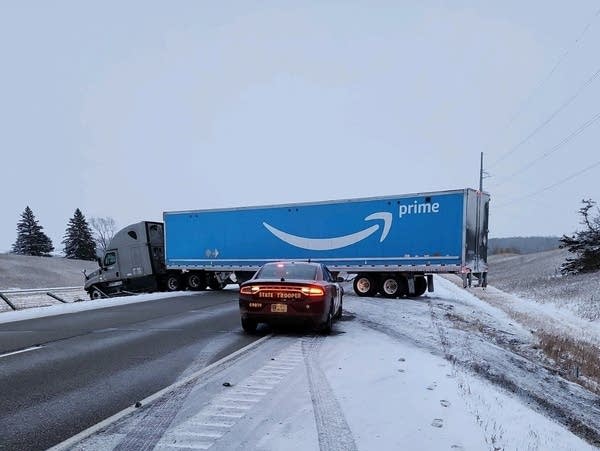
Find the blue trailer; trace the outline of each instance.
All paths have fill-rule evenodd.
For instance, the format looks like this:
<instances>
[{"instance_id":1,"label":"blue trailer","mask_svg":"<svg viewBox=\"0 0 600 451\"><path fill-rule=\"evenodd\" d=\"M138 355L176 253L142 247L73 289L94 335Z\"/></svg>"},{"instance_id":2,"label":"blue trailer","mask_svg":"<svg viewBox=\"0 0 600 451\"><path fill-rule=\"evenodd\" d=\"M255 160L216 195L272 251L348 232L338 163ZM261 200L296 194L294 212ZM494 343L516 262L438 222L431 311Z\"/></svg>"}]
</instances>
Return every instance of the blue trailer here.
<instances>
[{"instance_id":1,"label":"blue trailer","mask_svg":"<svg viewBox=\"0 0 600 451\"><path fill-rule=\"evenodd\" d=\"M475 276L484 287L487 280L487 250L489 194L471 189L318 202L220 209L167 212L163 214L166 269L174 275L178 271L216 289L230 279L240 283L249 278L264 263L278 260L315 261L325 263L333 273L354 274L354 290L360 296L370 296L379 293L386 297L419 296L427 290L433 291L433 273L454 273L462 275L465 287Z\"/></svg>"}]
</instances>

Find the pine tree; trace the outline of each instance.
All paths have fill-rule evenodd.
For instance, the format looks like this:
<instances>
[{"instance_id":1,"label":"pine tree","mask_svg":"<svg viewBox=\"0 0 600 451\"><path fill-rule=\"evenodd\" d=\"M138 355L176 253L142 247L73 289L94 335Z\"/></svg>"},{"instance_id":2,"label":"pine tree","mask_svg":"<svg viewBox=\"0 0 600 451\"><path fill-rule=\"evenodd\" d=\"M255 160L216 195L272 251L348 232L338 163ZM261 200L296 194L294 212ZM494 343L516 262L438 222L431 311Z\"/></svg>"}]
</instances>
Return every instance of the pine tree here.
<instances>
[{"instance_id":1,"label":"pine tree","mask_svg":"<svg viewBox=\"0 0 600 451\"><path fill-rule=\"evenodd\" d=\"M96 244L89 226L82 212L77 208L74 213L74 216L69 221L63 240L65 257L69 259L96 260Z\"/></svg>"},{"instance_id":2,"label":"pine tree","mask_svg":"<svg viewBox=\"0 0 600 451\"><path fill-rule=\"evenodd\" d=\"M17 223L17 240L13 245L12 252L16 254L38 256L49 256L54 249L50 238L42 231L43 227L38 224L38 222L29 206L27 206L21 216L21 220Z\"/></svg>"},{"instance_id":3,"label":"pine tree","mask_svg":"<svg viewBox=\"0 0 600 451\"><path fill-rule=\"evenodd\" d=\"M573 274L589 272L594 272L600 270L600 216L592 217L590 211L595 205L594 201L588 199L581 202L585 205L578 211L583 216L581 223L586 227L583 231L578 231L571 236L564 235L561 239L561 248L566 248L576 256L568 257L561 267L562 274Z\"/></svg>"}]
</instances>

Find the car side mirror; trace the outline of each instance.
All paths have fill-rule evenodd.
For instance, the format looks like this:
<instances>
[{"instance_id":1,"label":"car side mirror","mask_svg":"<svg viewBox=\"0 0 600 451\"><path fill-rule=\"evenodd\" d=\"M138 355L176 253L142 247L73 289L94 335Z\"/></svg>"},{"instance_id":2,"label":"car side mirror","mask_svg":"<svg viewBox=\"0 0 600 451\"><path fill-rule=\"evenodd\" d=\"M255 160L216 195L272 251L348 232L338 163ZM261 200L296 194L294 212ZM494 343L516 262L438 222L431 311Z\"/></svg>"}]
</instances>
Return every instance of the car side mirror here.
<instances>
[{"instance_id":1,"label":"car side mirror","mask_svg":"<svg viewBox=\"0 0 600 451\"><path fill-rule=\"evenodd\" d=\"M344 277L338 276L336 279L337 282L340 283L345 281Z\"/></svg>"}]
</instances>

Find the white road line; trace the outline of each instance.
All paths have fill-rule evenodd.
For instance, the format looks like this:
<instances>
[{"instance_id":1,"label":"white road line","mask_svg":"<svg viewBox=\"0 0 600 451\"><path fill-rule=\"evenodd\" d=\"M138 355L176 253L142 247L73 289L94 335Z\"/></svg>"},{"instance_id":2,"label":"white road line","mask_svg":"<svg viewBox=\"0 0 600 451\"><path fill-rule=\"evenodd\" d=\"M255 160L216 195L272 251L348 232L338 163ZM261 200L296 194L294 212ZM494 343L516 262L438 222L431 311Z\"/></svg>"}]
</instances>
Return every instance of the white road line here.
<instances>
[{"instance_id":1,"label":"white road line","mask_svg":"<svg viewBox=\"0 0 600 451\"><path fill-rule=\"evenodd\" d=\"M289 370L278 370L266 369L262 369L264 370L260 370L259 373L267 375L276 376L276 377L286 375L289 373Z\"/></svg>"},{"instance_id":2,"label":"white road line","mask_svg":"<svg viewBox=\"0 0 600 451\"><path fill-rule=\"evenodd\" d=\"M227 398L222 398L222 401L237 402L255 403L260 401L262 399L260 398L243 398L229 397L225 397Z\"/></svg>"},{"instance_id":3,"label":"white road line","mask_svg":"<svg viewBox=\"0 0 600 451\"><path fill-rule=\"evenodd\" d=\"M236 424L233 422L191 422L192 425L197 426L204 427L225 428L230 428Z\"/></svg>"},{"instance_id":4,"label":"white road line","mask_svg":"<svg viewBox=\"0 0 600 451\"><path fill-rule=\"evenodd\" d=\"M154 449L158 450L168 448L182 450L204 450L208 449L213 446L214 442L207 442L203 443L199 442L194 443L189 445L181 444L161 444L161 446Z\"/></svg>"},{"instance_id":5,"label":"white road line","mask_svg":"<svg viewBox=\"0 0 600 451\"><path fill-rule=\"evenodd\" d=\"M246 395L253 396L263 396L267 394L267 392L263 391L256 390L250 391L251 390L250 388L251 387L248 387L250 390L237 390L232 394Z\"/></svg>"},{"instance_id":6,"label":"white road line","mask_svg":"<svg viewBox=\"0 0 600 451\"><path fill-rule=\"evenodd\" d=\"M245 414L241 413L237 414L229 413L211 412L208 412L207 411L206 416L213 417L227 418L236 419L242 418Z\"/></svg>"},{"instance_id":7,"label":"white road line","mask_svg":"<svg viewBox=\"0 0 600 451\"><path fill-rule=\"evenodd\" d=\"M37 350L42 348L41 344L40 346L35 346L20 350L7 353L3 354L0 354L0 358L7 357L9 356L18 354L32 351Z\"/></svg>"},{"instance_id":8,"label":"white road line","mask_svg":"<svg viewBox=\"0 0 600 451\"><path fill-rule=\"evenodd\" d=\"M251 406L232 405L218 404L213 404L212 406L219 409L223 409L240 410L247 410L251 409Z\"/></svg>"},{"instance_id":9,"label":"white road line","mask_svg":"<svg viewBox=\"0 0 600 451\"><path fill-rule=\"evenodd\" d=\"M272 385L268 386L266 385L250 384L252 385L247 385L244 387L251 388L256 388L262 390L269 390L273 389L274 386Z\"/></svg>"},{"instance_id":10,"label":"white road line","mask_svg":"<svg viewBox=\"0 0 600 451\"><path fill-rule=\"evenodd\" d=\"M182 431L177 434L178 439L183 436L185 438L186 436L194 440L198 438L217 439L223 436L225 433L215 432L209 432L205 431L201 432L189 431Z\"/></svg>"},{"instance_id":11,"label":"white road line","mask_svg":"<svg viewBox=\"0 0 600 451\"><path fill-rule=\"evenodd\" d=\"M270 380L279 381L283 380L284 378L280 376L256 374L254 377L257 378Z\"/></svg>"}]
</instances>

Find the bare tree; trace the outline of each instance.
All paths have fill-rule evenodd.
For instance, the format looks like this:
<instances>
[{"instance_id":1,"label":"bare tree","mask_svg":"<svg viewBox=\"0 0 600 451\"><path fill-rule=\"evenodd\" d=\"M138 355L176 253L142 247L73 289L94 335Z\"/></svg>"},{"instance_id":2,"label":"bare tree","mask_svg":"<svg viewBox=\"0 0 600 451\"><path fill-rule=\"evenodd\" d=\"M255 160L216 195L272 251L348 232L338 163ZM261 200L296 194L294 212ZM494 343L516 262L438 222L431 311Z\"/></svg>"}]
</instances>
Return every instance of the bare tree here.
<instances>
[{"instance_id":1,"label":"bare tree","mask_svg":"<svg viewBox=\"0 0 600 451\"><path fill-rule=\"evenodd\" d=\"M116 232L116 221L111 217L91 217L90 222L91 226L94 231L94 238L97 244L98 251L102 256L105 252L111 240L114 236Z\"/></svg>"}]
</instances>

